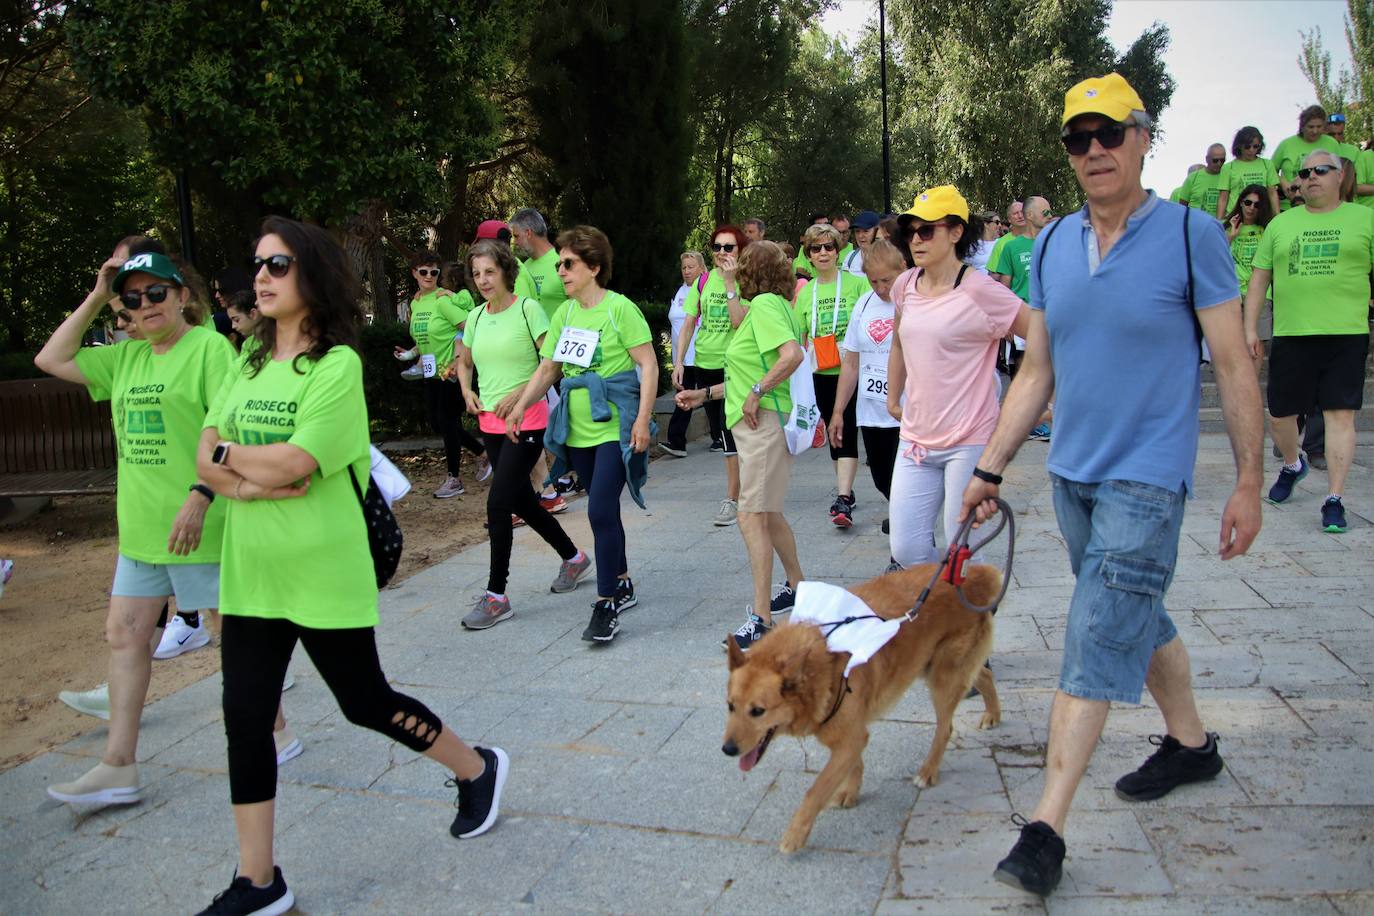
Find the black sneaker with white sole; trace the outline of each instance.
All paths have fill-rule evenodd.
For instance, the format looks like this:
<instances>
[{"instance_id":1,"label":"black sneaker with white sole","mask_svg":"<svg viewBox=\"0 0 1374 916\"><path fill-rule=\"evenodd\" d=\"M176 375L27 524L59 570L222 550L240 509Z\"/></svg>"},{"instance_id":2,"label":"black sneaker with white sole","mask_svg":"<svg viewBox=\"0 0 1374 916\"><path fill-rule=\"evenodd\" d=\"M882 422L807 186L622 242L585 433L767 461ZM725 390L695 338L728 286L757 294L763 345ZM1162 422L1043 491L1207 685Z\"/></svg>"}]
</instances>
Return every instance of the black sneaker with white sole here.
<instances>
[{"instance_id":1,"label":"black sneaker with white sole","mask_svg":"<svg viewBox=\"0 0 1374 916\"><path fill-rule=\"evenodd\" d=\"M619 625L618 613L613 599L604 599L596 602L593 606L592 616L588 625L581 636L584 641L606 643L612 641L618 633Z\"/></svg>"},{"instance_id":2,"label":"black sneaker with white sole","mask_svg":"<svg viewBox=\"0 0 1374 916\"><path fill-rule=\"evenodd\" d=\"M248 877L236 875L227 889L216 896L210 906L200 912L199 916L275 916L288 912L294 905L294 897L284 880L280 867L274 867L273 883L266 887L256 887Z\"/></svg>"},{"instance_id":3,"label":"black sneaker with white sole","mask_svg":"<svg viewBox=\"0 0 1374 916\"><path fill-rule=\"evenodd\" d=\"M739 649L746 652L760 639L772 630L771 626L765 624L761 617L750 611L744 624L732 634L726 637L722 642L722 647L728 649L732 639Z\"/></svg>"},{"instance_id":4,"label":"black sneaker with white sole","mask_svg":"<svg viewBox=\"0 0 1374 916\"><path fill-rule=\"evenodd\" d=\"M1041 821L1027 823L1020 815L1013 815L1013 822L1021 826L1020 837L1010 852L998 865L993 877L1000 882L1045 897L1055 889L1062 877L1062 865L1066 850L1064 841L1049 825Z\"/></svg>"},{"instance_id":5,"label":"black sneaker with white sole","mask_svg":"<svg viewBox=\"0 0 1374 916\"><path fill-rule=\"evenodd\" d=\"M472 838L487 832L498 818L500 797L509 771L509 757L501 748L486 748L478 746L473 749L484 759L485 767L481 775L471 780L451 779L445 782L446 786L457 789L456 805L459 810L449 830L455 838Z\"/></svg>"},{"instance_id":6,"label":"black sneaker with white sole","mask_svg":"<svg viewBox=\"0 0 1374 916\"><path fill-rule=\"evenodd\" d=\"M1128 801L1146 801L1163 797L1179 786L1194 782L1211 780L1223 770L1223 762L1218 749L1218 736L1208 731L1206 743L1200 748L1187 748L1170 735L1151 735L1148 740L1158 748L1137 770L1120 778L1115 785L1116 796Z\"/></svg>"},{"instance_id":7,"label":"black sneaker with white sole","mask_svg":"<svg viewBox=\"0 0 1374 916\"><path fill-rule=\"evenodd\" d=\"M796 597L795 591L790 583L784 583L780 590L773 597L770 602L770 614L774 616L790 612L794 609Z\"/></svg>"},{"instance_id":8,"label":"black sneaker with white sole","mask_svg":"<svg viewBox=\"0 0 1374 916\"><path fill-rule=\"evenodd\" d=\"M617 614L627 609L637 605L637 601L632 580L628 578L618 579L612 600Z\"/></svg>"}]
</instances>

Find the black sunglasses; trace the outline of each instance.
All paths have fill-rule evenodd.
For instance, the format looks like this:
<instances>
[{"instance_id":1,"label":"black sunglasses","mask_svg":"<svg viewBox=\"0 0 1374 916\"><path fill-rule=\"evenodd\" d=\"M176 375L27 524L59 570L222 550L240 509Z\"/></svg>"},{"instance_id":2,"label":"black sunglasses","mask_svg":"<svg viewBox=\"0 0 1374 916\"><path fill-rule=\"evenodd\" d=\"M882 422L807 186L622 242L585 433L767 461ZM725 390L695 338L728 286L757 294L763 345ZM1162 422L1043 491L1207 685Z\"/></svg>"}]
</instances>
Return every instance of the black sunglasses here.
<instances>
[{"instance_id":1,"label":"black sunglasses","mask_svg":"<svg viewBox=\"0 0 1374 916\"><path fill-rule=\"evenodd\" d=\"M1263 145L1263 142L1258 140L1243 145L1241 148L1244 149L1262 149Z\"/></svg>"},{"instance_id":2,"label":"black sunglasses","mask_svg":"<svg viewBox=\"0 0 1374 916\"><path fill-rule=\"evenodd\" d=\"M571 271L576 264L581 263L580 259L569 258L565 258L556 262L556 268L565 271Z\"/></svg>"},{"instance_id":3,"label":"black sunglasses","mask_svg":"<svg viewBox=\"0 0 1374 916\"><path fill-rule=\"evenodd\" d=\"M438 277L440 273L440 268L431 268L421 267L416 269L417 275L421 277Z\"/></svg>"},{"instance_id":4,"label":"black sunglasses","mask_svg":"<svg viewBox=\"0 0 1374 916\"><path fill-rule=\"evenodd\" d=\"M823 251L833 252L838 250L838 246L832 242L822 242L810 245L807 249L808 253L815 253Z\"/></svg>"},{"instance_id":5,"label":"black sunglasses","mask_svg":"<svg viewBox=\"0 0 1374 916\"><path fill-rule=\"evenodd\" d=\"M1223 156L1221 157L1208 157L1208 163L1225 163L1225 157Z\"/></svg>"},{"instance_id":6,"label":"black sunglasses","mask_svg":"<svg viewBox=\"0 0 1374 916\"><path fill-rule=\"evenodd\" d=\"M1242 206L1247 207L1258 207L1260 202L1256 199L1246 199L1241 201Z\"/></svg>"},{"instance_id":7,"label":"black sunglasses","mask_svg":"<svg viewBox=\"0 0 1374 916\"><path fill-rule=\"evenodd\" d=\"M159 304L164 302L169 292L173 287L168 284L153 284L140 291L123 292L118 296L121 302L127 310L134 311L141 309L145 297L150 303Z\"/></svg>"},{"instance_id":8,"label":"black sunglasses","mask_svg":"<svg viewBox=\"0 0 1374 916\"><path fill-rule=\"evenodd\" d=\"M730 253L734 251L738 246L734 243L712 243L710 247L712 251L717 253L721 252Z\"/></svg>"},{"instance_id":9,"label":"black sunglasses","mask_svg":"<svg viewBox=\"0 0 1374 916\"><path fill-rule=\"evenodd\" d=\"M271 277L280 278L286 276L290 269L291 264L296 260L293 256L282 254L277 254L264 258L255 256L251 262L255 274L259 272L265 265Z\"/></svg>"},{"instance_id":10,"label":"black sunglasses","mask_svg":"<svg viewBox=\"0 0 1374 916\"><path fill-rule=\"evenodd\" d=\"M1061 139L1066 150L1072 156L1085 155L1089 150L1092 142L1095 138L1104 149L1114 149L1120 147L1124 141L1126 130L1137 125L1131 123L1111 123L1090 131L1086 130L1076 131L1063 135Z\"/></svg>"},{"instance_id":11,"label":"black sunglasses","mask_svg":"<svg viewBox=\"0 0 1374 916\"><path fill-rule=\"evenodd\" d=\"M1317 166L1299 169L1297 173L1299 179L1308 180L1314 172L1318 177L1323 177L1331 172L1336 170L1336 167L1331 165L1321 165Z\"/></svg>"},{"instance_id":12,"label":"black sunglasses","mask_svg":"<svg viewBox=\"0 0 1374 916\"><path fill-rule=\"evenodd\" d=\"M929 241L933 239L936 229L940 227L948 228L948 224L943 222L936 222L934 223L929 223L914 227L912 229L913 234L922 241Z\"/></svg>"}]
</instances>

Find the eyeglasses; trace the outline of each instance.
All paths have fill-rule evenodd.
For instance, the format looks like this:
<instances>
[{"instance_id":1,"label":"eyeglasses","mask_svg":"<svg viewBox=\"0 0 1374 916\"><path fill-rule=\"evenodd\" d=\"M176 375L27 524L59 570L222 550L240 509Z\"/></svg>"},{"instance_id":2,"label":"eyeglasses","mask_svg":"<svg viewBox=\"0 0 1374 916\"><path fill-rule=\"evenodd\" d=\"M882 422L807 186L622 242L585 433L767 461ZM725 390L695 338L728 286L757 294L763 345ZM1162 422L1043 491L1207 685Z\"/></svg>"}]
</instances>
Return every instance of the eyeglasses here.
<instances>
[{"instance_id":1,"label":"eyeglasses","mask_svg":"<svg viewBox=\"0 0 1374 916\"><path fill-rule=\"evenodd\" d=\"M296 260L293 256L282 254L277 254L264 258L255 256L251 262L255 275L266 265L269 275L275 278L282 278L289 272L291 264Z\"/></svg>"},{"instance_id":2,"label":"eyeglasses","mask_svg":"<svg viewBox=\"0 0 1374 916\"><path fill-rule=\"evenodd\" d=\"M421 267L416 269L416 273L418 276L427 278L432 277L438 277L440 273L440 268L431 268Z\"/></svg>"},{"instance_id":3,"label":"eyeglasses","mask_svg":"<svg viewBox=\"0 0 1374 916\"><path fill-rule=\"evenodd\" d=\"M1241 205L1244 207L1258 207L1259 203L1258 199L1246 199L1241 201Z\"/></svg>"},{"instance_id":4,"label":"eyeglasses","mask_svg":"<svg viewBox=\"0 0 1374 916\"><path fill-rule=\"evenodd\" d=\"M1089 151L1092 142L1095 138L1104 149L1114 149L1120 147L1124 141L1126 129L1137 126L1133 123L1111 123L1091 131L1083 130L1068 133L1061 138L1067 152L1073 156L1083 156Z\"/></svg>"},{"instance_id":5,"label":"eyeglasses","mask_svg":"<svg viewBox=\"0 0 1374 916\"><path fill-rule=\"evenodd\" d=\"M936 229L942 227L948 228L948 224L943 222L936 222L914 227L912 229L913 234L922 241L929 241L933 239Z\"/></svg>"},{"instance_id":6,"label":"eyeglasses","mask_svg":"<svg viewBox=\"0 0 1374 916\"><path fill-rule=\"evenodd\" d=\"M823 251L828 252L833 252L838 250L837 244L831 242L820 242L808 246L807 251L810 254L818 253Z\"/></svg>"},{"instance_id":7,"label":"eyeglasses","mask_svg":"<svg viewBox=\"0 0 1374 916\"><path fill-rule=\"evenodd\" d=\"M1331 165L1321 165L1313 167L1299 169L1297 173L1299 179L1308 180L1314 172L1317 176L1322 177L1336 170L1336 167Z\"/></svg>"},{"instance_id":8,"label":"eyeglasses","mask_svg":"<svg viewBox=\"0 0 1374 916\"><path fill-rule=\"evenodd\" d=\"M1210 163L1225 163L1225 156L1220 157L1208 157L1207 161Z\"/></svg>"},{"instance_id":9,"label":"eyeglasses","mask_svg":"<svg viewBox=\"0 0 1374 916\"><path fill-rule=\"evenodd\" d=\"M564 258L556 262L556 268L561 271L567 272L572 270L575 265L582 263L581 258Z\"/></svg>"},{"instance_id":10,"label":"eyeglasses","mask_svg":"<svg viewBox=\"0 0 1374 916\"><path fill-rule=\"evenodd\" d=\"M164 302L169 292L173 287L168 284L153 284L140 291L130 291L121 293L118 298L127 310L134 311L141 309L145 298L150 302L156 304Z\"/></svg>"},{"instance_id":11,"label":"eyeglasses","mask_svg":"<svg viewBox=\"0 0 1374 916\"><path fill-rule=\"evenodd\" d=\"M712 243L710 247L712 251L718 253L722 252L729 253L734 252L737 247L736 243Z\"/></svg>"},{"instance_id":12,"label":"eyeglasses","mask_svg":"<svg viewBox=\"0 0 1374 916\"><path fill-rule=\"evenodd\" d=\"M1263 148L1263 142L1258 140L1242 145L1241 149L1254 149L1258 150Z\"/></svg>"}]
</instances>

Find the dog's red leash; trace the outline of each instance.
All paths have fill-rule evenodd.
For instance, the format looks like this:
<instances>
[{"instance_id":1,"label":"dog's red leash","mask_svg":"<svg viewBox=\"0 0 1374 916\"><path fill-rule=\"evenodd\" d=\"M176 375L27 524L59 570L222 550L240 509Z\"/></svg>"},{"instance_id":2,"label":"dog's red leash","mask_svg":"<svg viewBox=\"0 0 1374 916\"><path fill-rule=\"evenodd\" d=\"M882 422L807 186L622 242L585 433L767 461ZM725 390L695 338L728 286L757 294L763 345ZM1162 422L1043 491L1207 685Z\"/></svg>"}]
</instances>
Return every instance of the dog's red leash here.
<instances>
[{"instance_id":1,"label":"dog's red leash","mask_svg":"<svg viewBox=\"0 0 1374 916\"><path fill-rule=\"evenodd\" d=\"M998 525L974 546L969 546L969 539L977 516L971 512L952 541L930 581L920 594L915 604L902 618L905 623L914 620L936 583L942 579L952 585L961 603L969 610L980 613L995 613L1009 587L1014 553L1015 531L1014 517L1010 505L996 496ZM1001 590L989 605L981 606L972 605L964 595L961 586L965 580L964 565L974 555L999 535L1005 527L1007 531L1008 543L1006 563L1002 573Z\"/></svg>"}]
</instances>

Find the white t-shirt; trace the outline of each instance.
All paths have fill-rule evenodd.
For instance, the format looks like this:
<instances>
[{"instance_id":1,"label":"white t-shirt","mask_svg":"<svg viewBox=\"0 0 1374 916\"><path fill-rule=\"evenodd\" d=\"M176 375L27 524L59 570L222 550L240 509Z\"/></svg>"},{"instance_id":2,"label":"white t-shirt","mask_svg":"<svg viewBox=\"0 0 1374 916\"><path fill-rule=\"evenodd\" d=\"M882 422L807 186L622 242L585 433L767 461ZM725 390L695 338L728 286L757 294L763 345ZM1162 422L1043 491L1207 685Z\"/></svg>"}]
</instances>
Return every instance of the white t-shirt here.
<instances>
[{"instance_id":1,"label":"white t-shirt","mask_svg":"<svg viewBox=\"0 0 1374 916\"><path fill-rule=\"evenodd\" d=\"M988 274L987 264L995 241L979 240L970 250L965 262L981 273Z\"/></svg>"},{"instance_id":2,"label":"white t-shirt","mask_svg":"<svg viewBox=\"0 0 1374 916\"><path fill-rule=\"evenodd\" d=\"M886 407L887 368L894 328L894 306L870 290L862 296L856 304L841 346L843 350L858 354L859 376L854 398L857 397L857 419L860 426L890 428L899 426L899 421L889 414Z\"/></svg>"},{"instance_id":3,"label":"white t-shirt","mask_svg":"<svg viewBox=\"0 0 1374 916\"><path fill-rule=\"evenodd\" d=\"M864 253L861 247L856 246L846 257L841 266L844 270L852 274L860 275L864 275Z\"/></svg>"},{"instance_id":4,"label":"white t-shirt","mask_svg":"<svg viewBox=\"0 0 1374 916\"><path fill-rule=\"evenodd\" d=\"M678 364L677 351L679 338L683 325L687 318L684 308L690 289L689 284L682 284L672 300L669 309L670 332L673 363ZM681 365L688 366L693 366L695 362L695 330L688 346L686 357Z\"/></svg>"}]
</instances>

